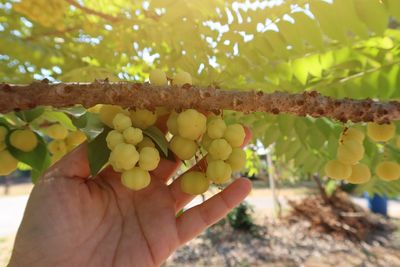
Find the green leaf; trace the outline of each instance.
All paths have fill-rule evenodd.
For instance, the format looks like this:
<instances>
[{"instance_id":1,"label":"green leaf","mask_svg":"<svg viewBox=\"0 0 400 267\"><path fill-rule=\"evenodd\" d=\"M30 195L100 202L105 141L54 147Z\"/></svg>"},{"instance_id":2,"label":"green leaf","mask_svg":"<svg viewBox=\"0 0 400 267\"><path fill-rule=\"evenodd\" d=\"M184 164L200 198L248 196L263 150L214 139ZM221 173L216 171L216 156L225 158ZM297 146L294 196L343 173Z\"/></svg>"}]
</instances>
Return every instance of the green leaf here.
<instances>
[{"instance_id":1,"label":"green leaf","mask_svg":"<svg viewBox=\"0 0 400 267\"><path fill-rule=\"evenodd\" d=\"M294 129L295 117L291 115L287 114L280 114L277 119L279 124L279 128L282 134L287 135L285 136L290 136Z\"/></svg>"},{"instance_id":2,"label":"green leaf","mask_svg":"<svg viewBox=\"0 0 400 267\"><path fill-rule=\"evenodd\" d=\"M40 107L29 110L27 110L16 112L15 113L20 119L28 123L34 120L40 116L44 113L45 109L41 107Z\"/></svg>"},{"instance_id":3,"label":"green leaf","mask_svg":"<svg viewBox=\"0 0 400 267\"><path fill-rule=\"evenodd\" d=\"M103 132L104 127L106 127L101 121L98 114L88 112L83 115L79 117L77 117L71 116L70 118L73 124L79 129L83 132L85 133L89 140L91 140L95 138L100 134Z\"/></svg>"},{"instance_id":4,"label":"green leaf","mask_svg":"<svg viewBox=\"0 0 400 267\"><path fill-rule=\"evenodd\" d=\"M92 177L93 176L97 175L99 171L103 168L108 161L110 155L110 151L107 145L106 138L108 134L112 129L108 128L104 128L102 132L93 139L92 140L88 142L88 157L91 173Z\"/></svg>"},{"instance_id":5,"label":"green leaf","mask_svg":"<svg viewBox=\"0 0 400 267\"><path fill-rule=\"evenodd\" d=\"M328 197L332 196L332 195L335 191L337 187L337 181L332 179L328 179L330 180L326 183L325 187L325 191Z\"/></svg>"},{"instance_id":6,"label":"green leaf","mask_svg":"<svg viewBox=\"0 0 400 267\"><path fill-rule=\"evenodd\" d=\"M153 126L152 126L148 128L144 130L143 129L143 134L147 136L153 140L164 155L166 157L168 157L168 142L165 137L165 136L157 127Z\"/></svg>"},{"instance_id":7,"label":"green leaf","mask_svg":"<svg viewBox=\"0 0 400 267\"><path fill-rule=\"evenodd\" d=\"M75 117L79 117L85 114L86 113L86 109L83 107L79 105L75 106L66 108L59 109L57 110L66 113Z\"/></svg>"},{"instance_id":8,"label":"green leaf","mask_svg":"<svg viewBox=\"0 0 400 267\"><path fill-rule=\"evenodd\" d=\"M52 122L58 122L69 130L74 131L76 130L76 128L73 124L71 120L65 113L58 111L45 111L40 117L39 119L42 120Z\"/></svg>"}]
</instances>

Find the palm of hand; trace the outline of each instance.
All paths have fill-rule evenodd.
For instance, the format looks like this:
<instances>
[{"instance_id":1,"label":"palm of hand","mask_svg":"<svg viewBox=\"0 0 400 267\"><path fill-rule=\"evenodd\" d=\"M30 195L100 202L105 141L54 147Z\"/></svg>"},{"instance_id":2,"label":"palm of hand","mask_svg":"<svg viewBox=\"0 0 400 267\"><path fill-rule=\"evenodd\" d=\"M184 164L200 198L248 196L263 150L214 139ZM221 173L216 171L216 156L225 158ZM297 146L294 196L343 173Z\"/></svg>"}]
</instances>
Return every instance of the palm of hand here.
<instances>
[{"instance_id":1,"label":"palm of hand","mask_svg":"<svg viewBox=\"0 0 400 267\"><path fill-rule=\"evenodd\" d=\"M152 181L149 187L138 192L130 191L122 186L117 174L107 169L94 179L86 180L81 178L88 177L88 171L85 148L83 147L75 151L43 177L33 189L16 240L10 265L49 266L158 266L181 245L194 237L211 224L223 217L231 208L239 203L249 192L250 186L247 180L238 180L222 192L201 205L188 211L177 219L174 214L193 198L179 191L179 184L175 182L167 186L165 182L178 165L168 166L153 173Z\"/></svg>"}]
</instances>

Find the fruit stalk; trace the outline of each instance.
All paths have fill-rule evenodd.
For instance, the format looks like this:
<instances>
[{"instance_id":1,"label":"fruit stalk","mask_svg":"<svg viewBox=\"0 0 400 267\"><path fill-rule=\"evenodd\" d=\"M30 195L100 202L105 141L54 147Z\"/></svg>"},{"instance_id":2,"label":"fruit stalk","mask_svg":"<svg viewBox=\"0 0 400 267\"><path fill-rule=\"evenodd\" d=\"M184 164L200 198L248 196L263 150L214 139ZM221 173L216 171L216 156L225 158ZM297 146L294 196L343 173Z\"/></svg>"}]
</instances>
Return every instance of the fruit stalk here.
<instances>
[{"instance_id":1,"label":"fruit stalk","mask_svg":"<svg viewBox=\"0 0 400 267\"><path fill-rule=\"evenodd\" d=\"M163 106L176 110L191 108L203 111L236 110L247 113L252 112L264 112L276 114L287 113L298 116L326 117L343 122L351 121L356 122L370 122L385 123L400 120L400 102L395 101L385 102L376 101L369 99L360 100L350 99L336 99L322 95L315 91L311 91L300 93L275 92L271 93L265 93L257 91L222 90L211 87L203 88L186 84L182 87L174 86L156 86L145 83L122 82L111 83L106 80L89 83L66 83L50 84L45 81L24 85L0 84L0 113L5 113L16 110L25 110L40 106L65 107L80 104L87 108L91 107L97 104L112 104L119 105L125 108L130 107L153 109L158 106Z\"/></svg>"}]
</instances>

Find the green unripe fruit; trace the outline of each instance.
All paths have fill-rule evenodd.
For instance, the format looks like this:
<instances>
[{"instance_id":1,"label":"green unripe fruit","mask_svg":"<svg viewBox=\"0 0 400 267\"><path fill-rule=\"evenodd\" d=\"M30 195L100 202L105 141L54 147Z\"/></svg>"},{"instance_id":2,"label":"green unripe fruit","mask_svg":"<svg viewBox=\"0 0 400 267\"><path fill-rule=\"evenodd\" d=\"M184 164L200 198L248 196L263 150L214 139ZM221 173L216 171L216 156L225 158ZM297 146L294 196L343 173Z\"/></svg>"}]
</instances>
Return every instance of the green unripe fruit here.
<instances>
[{"instance_id":1,"label":"green unripe fruit","mask_svg":"<svg viewBox=\"0 0 400 267\"><path fill-rule=\"evenodd\" d=\"M190 195L198 195L203 193L207 191L209 187L209 181L206 177L204 173L196 171L190 171L182 175L180 183L181 187L182 192L183 192Z\"/></svg>"},{"instance_id":2,"label":"green unripe fruit","mask_svg":"<svg viewBox=\"0 0 400 267\"><path fill-rule=\"evenodd\" d=\"M121 177L121 181L124 186L130 189L137 191L145 188L149 185L151 181L151 177L148 171L142 169L138 167L135 167L131 169L122 173Z\"/></svg>"},{"instance_id":3,"label":"green unripe fruit","mask_svg":"<svg viewBox=\"0 0 400 267\"><path fill-rule=\"evenodd\" d=\"M111 130L107 135L106 139L107 145L110 150L113 150L117 145L122 143L124 142L124 138L122 134L119 131L115 130Z\"/></svg>"},{"instance_id":4,"label":"green unripe fruit","mask_svg":"<svg viewBox=\"0 0 400 267\"><path fill-rule=\"evenodd\" d=\"M387 124L368 123L367 128L367 134L369 138L376 142L384 142L388 141L394 137L396 129L395 125L393 123Z\"/></svg>"},{"instance_id":5,"label":"green unripe fruit","mask_svg":"<svg viewBox=\"0 0 400 267\"><path fill-rule=\"evenodd\" d=\"M122 113L119 113L114 117L113 122L113 128L116 130L121 132L128 128L132 126L132 122L129 116L126 115Z\"/></svg>"},{"instance_id":6,"label":"green unripe fruit","mask_svg":"<svg viewBox=\"0 0 400 267\"><path fill-rule=\"evenodd\" d=\"M47 146L50 153L54 155L58 155L62 156L66 154L67 152L67 146L64 140L54 140L50 142L49 142L48 146Z\"/></svg>"},{"instance_id":7,"label":"green unripe fruit","mask_svg":"<svg viewBox=\"0 0 400 267\"><path fill-rule=\"evenodd\" d=\"M142 141L141 142L137 144L137 149L139 152L145 147L151 147L155 148L155 145L151 138L150 138L146 136L144 136Z\"/></svg>"},{"instance_id":8,"label":"green unripe fruit","mask_svg":"<svg viewBox=\"0 0 400 267\"><path fill-rule=\"evenodd\" d=\"M131 111L131 117L133 126L137 128L144 129L145 129L155 124L157 117L155 113L146 109L138 109L134 111Z\"/></svg>"},{"instance_id":9,"label":"green unripe fruit","mask_svg":"<svg viewBox=\"0 0 400 267\"><path fill-rule=\"evenodd\" d=\"M207 133L210 138L215 139L222 138L227 127L224 121L220 118L216 118L211 120L207 123Z\"/></svg>"},{"instance_id":10,"label":"green unripe fruit","mask_svg":"<svg viewBox=\"0 0 400 267\"><path fill-rule=\"evenodd\" d=\"M400 166L397 162L391 161L384 161L380 163L377 166L375 171L376 171L377 176L383 180L388 181L396 180L400 178Z\"/></svg>"},{"instance_id":11,"label":"green unripe fruit","mask_svg":"<svg viewBox=\"0 0 400 267\"><path fill-rule=\"evenodd\" d=\"M155 69L151 71L149 77L150 82L152 85L159 86L167 85L167 78L166 73L159 69Z\"/></svg>"},{"instance_id":12,"label":"green unripe fruit","mask_svg":"<svg viewBox=\"0 0 400 267\"><path fill-rule=\"evenodd\" d=\"M129 170L133 168L135 166L139 159L139 154L136 149L134 145L124 143L120 143L113 149L110 155L110 163L114 166L119 170Z\"/></svg>"},{"instance_id":13,"label":"green unripe fruit","mask_svg":"<svg viewBox=\"0 0 400 267\"><path fill-rule=\"evenodd\" d=\"M178 115L177 120L178 131L179 135L185 138L192 140L196 140L200 138L206 131L206 126L207 118L201 113L196 110L192 109L189 109L184 111Z\"/></svg>"},{"instance_id":14,"label":"green unripe fruit","mask_svg":"<svg viewBox=\"0 0 400 267\"><path fill-rule=\"evenodd\" d=\"M184 138L180 136L174 136L171 141L170 144L170 148L179 159L184 160L188 160L192 158L195 154L198 148L198 146L195 141Z\"/></svg>"},{"instance_id":15,"label":"green unripe fruit","mask_svg":"<svg viewBox=\"0 0 400 267\"><path fill-rule=\"evenodd\" d=\"M217 160L209 162L208 163L207 169L206 171L206 175L208 179L217 184L223 184L229 181L231 177L232 173L232 170L230 165L221 160Z\"/></svg>"},{"instance_id":16,"label":"green unripe fruit","mask_svg":"<svg viewBox=\"0 0 400 267\"><path fill-rule=\"evenodd\" d=\"M143 133L141 129L137 128L129 127L123 131L123 135L125 142L129 143L130 144L136 145L142 141L143 139Z\"/></svg>"},{"instance_id":17,"label":"green unripe fruit","mask_svg":"<svg viewBox=\"0 0 400 267\"><path fill-rule=\"evenodd\" d=\"M365 183L369 181L371 177L371 173L367 165L361 163L351 166L352 167L352 171L350 176L346 179L349 183L356 184L360 184Z\"/></svg>"},{"instance_id":18,"label":"green unripe fruit","mask_svg":"<svg viewBox=\"0 0 400 267\"><path fill-rule=\"evenodd\" d=\"M122 113L126 115L129 115L129 112L123 109L122 107L114 105L102 105L100 108L99 116L101 121L108 126L108 127L113 128L113 120L114 118L117 114Z\"/></svg>"},{"instance_id":19,"label":"green unripe fruit","mask_svg":"<svg viewBox=\"0 0 400 267\"><path fill-rule=\"evenodd\" d=\"M0 151L0 176L4 176L8 175L17 169L18 164L18 160L13 157L9 152L8 150L2 150L4 151Z\"/></svg>"},{"instance_id":20,"label":"green unripe fruit","mask_svg":"<svg viewBox=\"0 0 400 267\"><path fill-rule=\"evenodd\" d=\"M325 174L329 177L335 179L346 179L350 177L352 170L352 169L351 165L345 164L341 162L338 160L329 160L325 166Z\"/></svg>"},{"instance_id":21,"label":"green unripe fruit","mask_svg":"<svg viewBox=\"0 0 400 267\"><path fill-rule=\"evenodd\" d=\"M177 119L179 114L174 111L169 115L169 117L167 121L167 127L169 132L173 135L178 135L178 128Z\"/></svg>"},{"instance_id":22,"label":"green unripe fruit","mask_svg":"<svg viewBox=\"0 0 400 267\"><path fill-rule=\"evenodd\" d=\"M342 132L339 140L340 140L343 142L350 140L356 141L360 143L363 143L365 137L364 133L354 128L349 128Z\"/></svg>"},{"instance_id":23,"label":"green unripe fruit","mask_svg":"<svg viewBox=\"0 0 400 267\"><path fill-rule=\"evenodd\" d=\"M224 139L216 139L212 141L208 149L208 151L212 158L217 160L226 160L232 152L232 148L230 144Z\"/></svg>"},{"instance_id":24,"label":"green unripe fruit","mask_svg":"<svg viewBox=\"0 0 400 267\"><path fill-rule=\"evenodd\" d=\"M38 143L38 140L36 135L33 131L29 130L17 130L13 132L12 132L10 136L10 144L14 147L20 150L25 152L29 152L35 149Z\"/></svg>"},{"instance_id":25,"label":"green unripe fruit","mask_svg":"<svg viewBox=\"0 0 400 267\"><path fill-rule=\"evenodd\" d=\"M362 144L356 141L352 140L348 140L339 145L339 146L337 150L337 159L343 163L346 164L353 165L357 163L363 158L364 154L364 148Z\"/></svg>"},{"instance_id":26,"label":"green unripe fruit","mask_svg":"<svg viewBox=\"0 0 400 267\"><path fill-rule=\"evenodd\" d=\"M239 171L243 169L246 163L246 152L240 148L234 148L233 147L232 152L227 160L227 162L231 167L233 172L234 171Z\"/></svg>"},{"instance_id":27,"label":"green unripe fruit","mask_svg":"<svg viewBox=\"0 0 400 267\"><path fill-rule=\"evenodd\" d=\"M145 170L150 171L156 169L160 161L160 157L159 152L156 148L149 147L145 147L140 151L139 158L139 167Z\"/></svg>"},{"instance_id":28,"label":"green unripe fruit","mask_svg":"<svg viewBox=\"0 0 400 267\"><path fill-rule=\"evenodd\" d=\"M53 139L57 140L61 140L65 139L68 135L68 129L66 129L63 125L59 124L53 124L46 129L46 134Z\"/></svg>"},{"instance_id":29,"label":"green unripe fruit","mask_svg":"<svg viewBox=\"0 0 400 267\"><path fill-rule=\"evenodd\" d=\"M224 137L232 147L238 147L242 146L245 138L245 131L242 125L238 124L234 124L227 126L224 135Z\"/></svg>"},{"instance_id":30,"label":"green unripe fruit","mask_svg":"<svg viewBox=\"0 0 400 267\"><path fill-rule=\"evenodd\" d=\"M179 72L174 76L173 80L173 84L176 85L181 86L185 84L193 85L192 84L192 79L191 75L187 72L181 71L183 72Z\"/></svg>"}]
</instances>

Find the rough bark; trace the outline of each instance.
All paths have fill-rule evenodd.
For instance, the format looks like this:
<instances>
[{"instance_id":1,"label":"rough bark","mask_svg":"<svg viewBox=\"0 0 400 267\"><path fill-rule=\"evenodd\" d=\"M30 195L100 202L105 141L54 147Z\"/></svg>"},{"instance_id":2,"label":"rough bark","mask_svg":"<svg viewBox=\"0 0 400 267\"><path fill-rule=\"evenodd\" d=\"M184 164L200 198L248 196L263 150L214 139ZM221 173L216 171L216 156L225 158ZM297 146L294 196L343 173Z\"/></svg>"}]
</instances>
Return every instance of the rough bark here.
<instances>
[{"instance_id":1,"label":"rough bark","mask_svg":"<svg viewBox=\"0 0 400 267\"><path fill-rule=\"evenodd\" d=\"M99 104L113 104L133 108L147 108L152 109L158 106L163 106L176 109L194 108L200 110L216 111L221 110L234 110L247 113L252 112L264 112L276 114L281 113L287 113L299 116L326 117L344 122L350 121L357 122L368 122L373 121L381 123L400 120L400 102L393 101L387 102L374 101L370 99L359 100L349 99L336 99L321 95L315 91L311 91L295 94L283 92L265 93L258 91L223 90L212 88L201 88L187 84L182 87L170 86L153 86L147 83L132 83L128 82L110 83L106 81L97 81L93 83L69 83L49 84L45 81L24 85L0 84L0 113L5 113L15 110L25 110L40 106L66 107L78 104L89 107Z\"/></svg>"}]
</instances>

